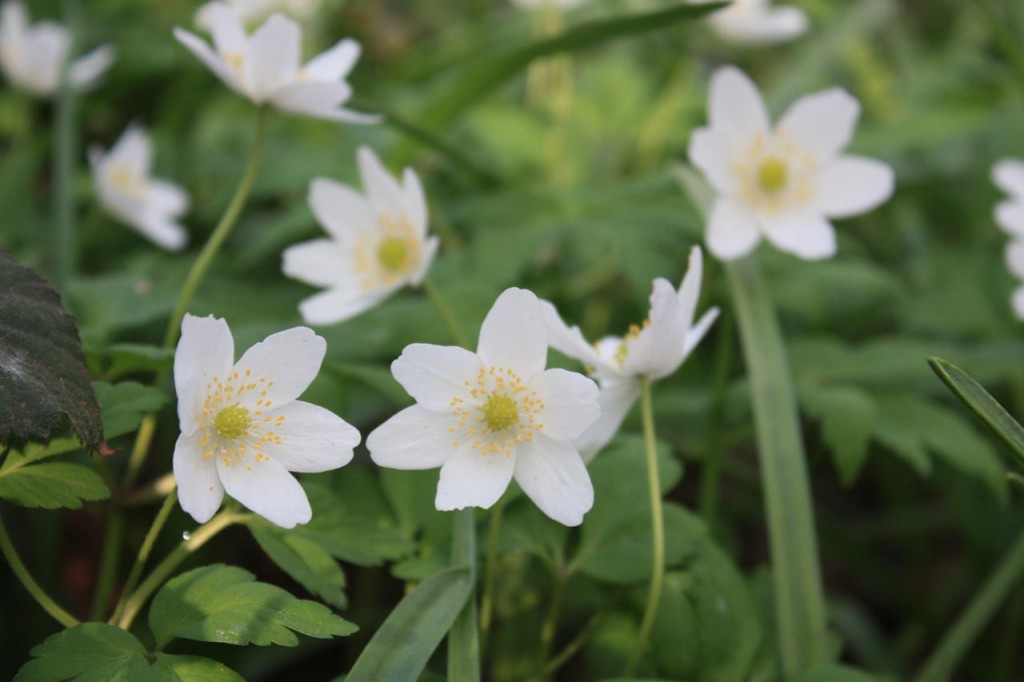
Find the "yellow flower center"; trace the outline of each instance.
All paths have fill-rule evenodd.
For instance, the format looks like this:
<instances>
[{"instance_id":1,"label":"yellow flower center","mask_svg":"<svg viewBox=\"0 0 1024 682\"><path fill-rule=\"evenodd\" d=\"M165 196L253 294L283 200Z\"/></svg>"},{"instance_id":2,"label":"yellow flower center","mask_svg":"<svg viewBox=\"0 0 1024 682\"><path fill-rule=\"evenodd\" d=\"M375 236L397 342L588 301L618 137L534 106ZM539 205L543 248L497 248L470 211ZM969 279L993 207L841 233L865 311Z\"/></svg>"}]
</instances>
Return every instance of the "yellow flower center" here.
<instances>
[{"instance_id":1,"label":"yellow flower center","mask_svg":"<svg viewBox=\"0 0 1024 682\"><path fill-rule=\"evenodd\" d=\"M393 273L401 272L407 269L411 255L409 246L404 239L397 237L387 237L380 242L377 253L379 263L386 270Z\"/></svg>"},{"instance_id":2,"label":"yellow flower center","mask_svg":"<svg viewBox=\"0 0 1024 682\"><path fill-rule=\"evenodd\" d=\"M396 214L381 213L377 217L379 231L363 235L355 244L355 271L360 278L361 289L369 291L398 283L408 276L421 260L421 242L405 213L401 212Z\"/></svg>"},{"instance_id":3,"label":"yellow flower center","mask_svg":"<svg viewBox=\"0 0 1024 682\"><path fill-rule=\"evenodd\" d=\"M513 425L518 423L518 407L516 402L506 394L492 394L483 405L482 409L484 421L489 429L493 432L503 431Z\"/></svg>"},{"instance_id":4,"label":"yellow flower center","mask_svg":"<svg viewBox=\"0 0 1024 682\"><path fill-rule=\"evenodd\" d=\"M758 170L757 179L759 185L761 189L768 193L773 194L778 192L786 185L788 177L788 170L785 163L774 157L770 157L762 162Z\"/></svg>"},{"instance_id":5,"label":"yellow flower center","mask_svg":"<svg viewBox=\"0 0 1024 682\"><path fill-rule=\"evenodd\" d=\"M214 426L216 431L222 438L229 439L236 439L246 435L251 424L252 420L249 410L236 404L223 408L214 419Z\"/></svg>"},{"instance_id":6,"label":"yellow flower center","mask_svg":"<svg viewBox=\"0 0 1024 682\"><path fill-rule=\"evenodd\" d=\"M490 367L480 370L475 380L464 382L465 394L451 397L450 406L457 423L448 430L454 435L453 446L459 447L464 441L484 456L502 452L508 458L519 443L533 441L535 434L543 430L543 424L537 421L546 406L535 390L529 389L515 372L506 368Z\"/></svg>"},{"instance_id":7,"label":"yellow flower center","mask_svg":"<svg viewBox=\"0 0 1024 682\"><path fill-rule=\"evenodd\" d=\"M109 172L109 181L111 185L123 194L137 198L143 198L146 193L146 187L137 175L129 170L125 165L120 163L113 166Z\"/></svg>"},{"instance_id":8,"label":"yellow flower center","mask_svg":"<svg viewBox=\"0 0 1024 682\"><path fill-rule=\"evenodd\" d=\"M235 71L241 73L245 60L244 54L240 52L228 52L223 55L223 61Z\"/></svg>"}]
</instances>

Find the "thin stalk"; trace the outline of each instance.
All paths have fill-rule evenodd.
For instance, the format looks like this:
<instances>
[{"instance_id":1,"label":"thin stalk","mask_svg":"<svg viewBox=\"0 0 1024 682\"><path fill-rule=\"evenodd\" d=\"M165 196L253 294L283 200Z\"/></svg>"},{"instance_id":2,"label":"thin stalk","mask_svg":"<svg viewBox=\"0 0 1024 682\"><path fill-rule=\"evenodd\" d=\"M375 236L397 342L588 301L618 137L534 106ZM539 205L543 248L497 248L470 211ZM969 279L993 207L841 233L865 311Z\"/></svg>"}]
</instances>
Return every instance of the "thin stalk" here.
<instances>
[{"instance_id":1,"label":"thin stalk","mask_svg":"<svg viewBox=\"0 0 1024 682\"><path fill-rule=\"evenodd\" d=\"M91 621L101 620L109 603L117 573L117 567L119 563L125 528L125 519L123 511L113 505L109 510L108 520L106 526L103 547L101 552L97 579L89 615Z\"/></svg>"},{"instance_id":2,"label":"thin stalk","mask_svg":"<svg viewBox=\"0 0 1024 682\"><path fill-rule=\"evenodd\" d=\"M442 318L456 343L461 347L469 349L470 345L469 340L457 318L452 310L449 306L438 288L433 282L431 278L427 277L422 281L422 287Z\"/></svg>"},{"instance_id":3,"label":"thin stalk","mask_svg":"<svg viewBox=\"0 0 1024 682\"><path fill-rule=\"evenodd\" d=\"M249 515L232 510L224 510L194 532L163 560L125 601L123 610L115 625L128 630L141 608L149 598L170 576L181 563L221 531L245 518Z\"/></svg>"},{"instance_id":4,"label":"thin stalk","mask_svg":"<svg viewBox=\"0 0 1024 682\"><path fill-rule=\"evenodd\" d=\"M486 551L483 587L480 612L481 650L486 650L486 643L489 636L493 613L494 585L497 557L497 549L504 506L506 497L502 496L491 510Z\"/></svg>"},{"instance_id":5,"label":"thin stalk","mask_svg":"<svg viewBox=\"0 0 1024 682\"><path fill-rule=\"evenodd\" d=\"M566 573L563 566L555 566L554 575L554 583L546 616L540 633L540 657L539 661L540 671L539 677L542 681L547 678L547 664L557 631L558 622L561 616L561 612L567 579Z\"/></svg>"},{"instance_id":6,"label":"thin stalk","mask_svg":"<svg viewBox=\"0 0 1024 682\"><path fill-rule=\"evenodd\" d=\"M480 682L480 661L475 593L471 593L465 605L453 624L448 634L448 656L447 677L450 682ZM465 566L471 569L471 581L476 582L476 544L474 512L472 508L455 511L453 523L452 566L456 567Z\"/></svg>"},{"instance_id":7,"label":"thin stalk","mask_svg":"<svg viewBox=\"0 0 1024 682\"><path fill-rule=\"evenodd\" d=\"M727 264L725 268L739 325L742 345L750 382L769 535L778 648L783 674L787 675L827 660L828 641L823 587L819 569L814 515L795 398L783 342L774 310L754 255Z\"/></svg>"},{"instance_id":8,"label":"thin stalk","mask_svg":"<svg viewBox=\"0 0 1024 682\"><path fill-rule=\"evenodd\" d=\"M144 540L127 578L119 601L111 618L111 622L117 622L125 607L126 599L134 590L141 576L142 571L158 536L178 499L177 492L175 488L166 498Z\"/></svg>"},{"instance_id":9,"label":"thin stalk","mask_svg":"<svg viewBox=\"0 0 1024 682\"><path fill-rule=\"evenodd\" d=\"M558 669L566 663L579 651L590 637L596 630L597 626L603 621L605 614L603 611L593 615L580 633L553 658L547 664L542 672L542 677L548 677L555 673Z\"/></svg>"},{"instance_id":10,"label":"thin stalk","mask_svg":"<svg viewBox=\"0 0 1024 682\"><path fill-rule=\"evenodd\" d=\"M79 624L78 620L55 602L35 580L20 558L1 520L0 521L0 550L15 575L33 598L48 614L66 628L72 627Z\"/></svg>"},{"instance_id":11,"label":"thin stalk","mask_svg":"<svg viewBox=\"0 0 1024 682\"><path fill-rule=\"evenodd\" d=\"M1005 602L1010 592L1019 583L1024 571L1024 532L1014 542L1009 551L997 568L948 632L928 659L917 678L916 682L942 682L948 680L967 651Z\"/></svg>"},{"instance_id":12,"label":"thin stalk","mask_svg":"<svg viewBox=\"0 0 1024 682\"><path fill-rule=\"evenodd\" d=\"M652 535L652 572L647 603L636 642L633 647L623 677L632 677L647 646L660 601L664 574L665 551L662 504L656 445L650 384L649 378L645 376L641 378L642 421L643 425L651 513Z\"/></svg>"},{"instance_id":13,"label":"thin stalk","mask_svg":"<svg viewBox=\"0 0 1024 682\"><path fill-rule=\"evenodd\" d=\"M709 436L704 469L701 479L700 512L712 536L716 535L716 530L721 482L725 432L724 424L725 400L732 359L732 341L734 318L730 315L725 315L721 325L714 369L714 383L713 394L709 417Z\"/></svg>"},{"instance_id":14,"label":"thin stalk","mask_svg":"<svg viewBox=\"0 0 1024 682\"><path fill-rule=\"evenodd\" d=\"M55 101L53 163L54 191L56 268L58 289L66 293L66 286L74 275L77 252L73 187L74 166L77 155L77 139L75 127L75 116L76 94L68 79L68 63L62 65L61 84ZM79 11L78 0L64 0L64 18L70 40L67 55L73 54L77 36Z\"/></svg>"}]
</instances>

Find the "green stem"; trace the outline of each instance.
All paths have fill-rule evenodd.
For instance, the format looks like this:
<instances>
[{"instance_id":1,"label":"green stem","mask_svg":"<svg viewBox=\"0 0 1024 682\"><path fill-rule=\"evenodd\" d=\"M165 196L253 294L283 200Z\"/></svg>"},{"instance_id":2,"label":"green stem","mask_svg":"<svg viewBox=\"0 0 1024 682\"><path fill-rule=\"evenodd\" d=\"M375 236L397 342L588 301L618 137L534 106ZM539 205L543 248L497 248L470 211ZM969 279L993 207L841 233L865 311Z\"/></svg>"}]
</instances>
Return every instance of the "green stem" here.
<instances>
[{"instance_id":1,"label":"green stem","mask_svg":"<svg viewBox=\"0 0 1024 682\"><path fill-rule=\"evenodd\" d=\"M700 507L701 514L712 536L716 535L716 529L724 452L725 426L725 401L732 360L733 317L727 314L721 322L714 371L714 383L713 394L709 417L709 435L704 469L701 479Z\"/></svg>"},{"instance_id":2,"label":"green stem","mask_svg":"<svg viewBox=\"0 0 1024 682\"><path fill-rule=\"evenodd\" d=\"M73 276L76 265L76 243L73 186L75 160L77 156L77 142L75 127L75 114L76 94L68 80L68 63L62 65L61 85L57 95L54 122L54 153L53 160L55 227L56 268L58 289L66 293L66 286ZM64 18L70 39L68 55L73 54L78 30L79 9L77 0L64 0Z\"/></svg>"},{"instance_id":3,"label":"green stem","mask_svg":"<svg viewBox=\"0 0 1024 682\"><path fill-rule=\"evenodd\" d=\"M13 572L28 592L47 613L67 629L80 623L77 619L57 604L42 588L35 580L22 561L13 545L4 525L0 519L0 551L7 561Z\"/></svg>"},{"instance_id":4,"label":"green stem","mask_svg":"<svg viewBox=\"0 0 1024 682\"><path fill-rule=\"evenodd\" d=\"M606 614L602 611L593 615L580 633L565 648L549 661L542 672L542 677L548 677L554 674L559 668L570 660L583 646L590 637L596 630L598 625L603 621Z\"/></svg>"},{"instance_id":5,"label":"green stem","mask_svg":"<svg viewBox=\"0 0 1024 682\"><path fill-rule=\"evenodd\" d=\"M557 633L557 628L561 613L567 579L566 573L563 566L557 564L554 568L554 583L546 617L542 626L540 641L539 677L542 681L547 678L548 659Z\"/></svg>"},{"instance_id":6,"label":"green stem","mask_svg":"<svg viewBox=\"0 0 1024 682\"><path fill-rule=\"evenodd\" d=\"M126 581L119 601L111 618L111 622L117 622L125 608L126 599L134 590L141 576L142 571L157 538L178 499L176 488L166 498L144 540Z\"/></svg>"},{"instance_id":7,"label":"green stem","mask_svg":"<svg viewBox=\"0 0 1024 682\"><path fill-rule=\"evenodd\" d=\"M662 504L651 396L650 381L645 375L641 380L642 417L647 465L652 529L652 573L647 603L636 642L633 646L624 676L632 677L647 645L660 602L664 573L665 552Z\"/></svg>"},{"instance_id":8,"label":"green stem","mask_svg":"<svg viewBox=\"0 0 1024 682\"><path fill-rule=\"evenodd\" d=\"M777 629L777 642L783 674L787 675L827 660L828 640L823 586L819 570L813 508L795 397L782 338L774 310L754 255L725 265L738 322L750 383L767 517Z\"/></svg>"},{"instance_id":9,"label":"green stem","mask_svg":"<svg viewBox=\"0 0 1024 682\"><path fill-rule=\"evenodd\" d=\"M89 618L93 621L101 619L109 603L117 573L117 567L119 563L125 527L125 517L121 509L112 505L108 510L108 521L106 525L104 541L100 558L97 581L90 610Z\"/></svg>"},{"instance_id":10,"label":"green stem","mask_svg":"<svg viewBox=\"0 0 1024 682\"><path fill-rule=\"evenodd\" d=\"M128 630L141 608L149 598L170 576L181 563L221 531L245 518L249 515L225 509L195 531L166 557L125 601L121 615L115 625Z\"/></svg>"},{"instance_id":11,"label":"green stem","mask_svg":"<svg viewBox=\"0 0 1024 682\"><path fill-rule=\"evenodd\" d=\"M927 661L917 677L917 682L943 682L949 679L959 662L999 609L1005 602L1009 593L1019 582L1024 571L1024 532L1014 542L1010 550L982 588L951 628Z\"/></svg>"},{"instance_id":12,"label":"green stem","mask_svg":"<svg viewBox=\"0 0 1024 682\"><path fill-rule=\"evenodd\" d=\"M457 617L448 635L448 664L447 677L450 682L480 682L480 660L475 595L471 593L464 607ZM452 567L467 566L471 571L471 579L475 584L476 576L476 541L474 512L471 507L455 512L453 522Z\"/></svg>"},{"instance_id":13,"label":"green stem","mask_svg":"<svg viewBox=\"0 0 1024 682\"><path fill-rule=\"evenodd\" d=\"M497 549L504 506L506 498L502 496L491 510L488 532L483 585L480 613L481 650L486 650L486 644L489 636L493 613L494 585L497 557Z\"/></svg>"},{"instance_id":14,"label":"green stem","mask_svg":"<svg viewBox=\"0 0 1024 682\"><path fill-rule=\"evenodd\" d=\"M427 277L422 282L422 287L444 321L456 343L464 348L471 349L469 340L464 331L456 316L431 278Z\"/></svg>"}]
</instances>

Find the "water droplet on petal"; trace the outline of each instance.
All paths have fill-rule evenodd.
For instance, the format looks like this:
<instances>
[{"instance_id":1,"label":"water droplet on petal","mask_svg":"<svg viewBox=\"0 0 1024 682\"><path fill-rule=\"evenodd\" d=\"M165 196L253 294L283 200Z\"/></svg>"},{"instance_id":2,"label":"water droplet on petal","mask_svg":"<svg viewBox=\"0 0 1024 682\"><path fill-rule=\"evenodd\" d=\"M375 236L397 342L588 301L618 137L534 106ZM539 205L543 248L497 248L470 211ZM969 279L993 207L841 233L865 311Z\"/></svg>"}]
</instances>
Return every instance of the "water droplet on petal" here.
<instances>
[{"instance_id":1,"label":"water droplet on petal","mask_svg":"<svg viewBox=\"0 0 1024 682\"><path fill-rule=\"evenodd\" d=\"M183 531L185 532L182 532L182 537L183 541L186 541L190 540L191 536L191 532L187 531Z\"/></svg>"}]
</instances>

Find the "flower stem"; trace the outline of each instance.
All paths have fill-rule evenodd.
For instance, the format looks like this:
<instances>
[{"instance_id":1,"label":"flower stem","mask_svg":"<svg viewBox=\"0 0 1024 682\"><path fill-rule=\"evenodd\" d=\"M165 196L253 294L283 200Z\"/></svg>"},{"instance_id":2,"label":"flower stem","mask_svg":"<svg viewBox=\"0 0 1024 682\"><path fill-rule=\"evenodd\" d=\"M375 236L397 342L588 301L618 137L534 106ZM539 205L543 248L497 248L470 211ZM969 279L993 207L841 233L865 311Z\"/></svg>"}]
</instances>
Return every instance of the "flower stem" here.
<instances>
[{"instance_id":1,"label":"flower stem","mask_svg":"<svg viewBox=\"0 0 1024 682\"><path fill-rule=\"evenodd\" d=\"M457 617L448 634L448 660L447 679L451 682L480 682L480 664L476 606L475 595L471 593L464 607ZM476 577L476 544L474 512L472 508L467 508L455 512L453 522L452 567L469 567L471 581L475 583Z\"/></svg>"},{"instance_id":2,"label":"flower stem","mask_svg":"<svg viewBox=\"0 0 1024 682\"><path fill-rule=\"evenodd\" d=\"M109 510L105 531L104 541L100 559L96 586L94 592L89 617L90 621L100 620L109 603L119 562L125 527L125 517L123 511L115 506L111 506Z\"/></svg>"},{"instance_id":3,"label":"flower stem","mask_svg":"<svg viewBox=\"0 0 1024 682\"><path fill-rule=\"evenodd\" d=\"M177 492L174 488L166 498L144 540L126 581L119 601L111 618L111 622L116 622L125 608L125 601L135 588L141 576L142 571L157 538L178 499Z\"/></svg>"},{"instance_id":4,"label":"flower stem","mask_svg":"<svg viewBox=\"0 0 1024 682\"><path fill-rule=\"evenodd\" d=\"M122 611L116 622L117 626L128 630L143 605L181 563L221 531L249 516L233 510L224 510L194 532L166 557L124 602Z\"/></svg>"},{"instance_id":5,"label":"flower stem","mask_svg":"<svg viewBox=\"0 0 1024 682\"><path fill-rule=\"evenodd\" d=\"M736 313L750 382L767 516L777 630L777 641L783 674L788 675L814 664L826 661L828 642L823 587L819 569L813 509L795 398L782 337L771 301L754 255L725 265Z\"/></svg>"},{"instance_id":6,"label":"flower stem","mask_svg":"<svg viewBox=\"0 0 1024 682\"><path fill-rule=\"evenodd\" d=\"M624 677L632 677L641 657L646 649L660 601L664 574L665 549L661 493L651 395L650 382L648 377L642 376L641 383L642 417L647 465L652 529L652 573L648 598L640 629L624 673Z\"/></svg>"},{"instance_id":7,"label":"flower stem","mask_svg":"<svg viewBox=\"0 0 1024 682\"><path fill-rule=\"evenodd\" d=\"M501 522L506 499L503 495L491 510L488 532L484 572L483 591L481 600L480 617L481 649L486 651L486 645L490 630L493 612L494 589L497 555L497 547L500 534Z\"/></svg>"},{"instance_id":8,"label":"flower stem","mask_svg":"<svg viewBox=\"0 0 1024 682\"><path fill-rule=\"evenodd\" d=\"M68 79L68 63L62 65L61 84L55 101L53 164L54 191L56 268L58 289L66 293L66 286L73 276L76 265L76 237L73 186L74 167L77 156L77 139L75 127L75 116L76 94ZM79 11L78 0L65 0L63 9L64 19L70 39L67 53L69 57L73 52L77 35Z\"/></svg>"},{"instance_id":9,"label":"flower stem","mask_svg":"<svg viewBox=\"0 0 1024 682\"><path fill-rule=\"evenodd\" d=\"M716 535L716 529L719 501L725 429L724 420L726 394L733 352L733 316L725 315L721 323L714 369L714 385L709 418L709 435L704 469L701 479L700 512L712 536Z\"/></svg>"},{"instance_id":10,"label":"flower stem","mask_svg":"<svg viewBox=\"0 0 1024 682\"><path fill-rule=\"evenodd\" d=\"M78 620L55 602L35 580L21 560L1 520L0 521L0 551L10 566L12 571L29 593L48 614L66 628L72 627L79 624Z\"/></svg>"},{"instance_id":11,"label":"flower stem","mask_svg":"<svg viewBox=\"0 0 1024 682\"><path fill-rule=\"evenodd\" d=\"M560 618L567 578L563 565L555 565L554 570L554 582L546 617L541 629L540 640L539 678L543 680L547 679L547 664L557 631L558 622Z\"/></svg>"},{"instance_id":12,"label":"flower stem","mask_svg":"<svg viewBox=\"0 0 1024 682\"><path fill-rule=\"evenodd\" d=\"M452 310L449 306L438 288L428 276L422 282L422 286L424 290L442 318L456 343L461 347L469 349L470 345L469 340L457 318Z\"/></svg>"},{"instance_id":13,"label":"flower stem","mask_svg":"<svg viewBox=\"0 0 1024 682\"><path fill-rule=\"evenodd\" d=\"M917 678L917 682L943 682L949 679L959 662L996 613L1005 603L1010 592L1019 583L1024 570L1024 532L1014 542L1010 550L988 580L954 624L928 659Z\"/></svg>"}]
</instances>

